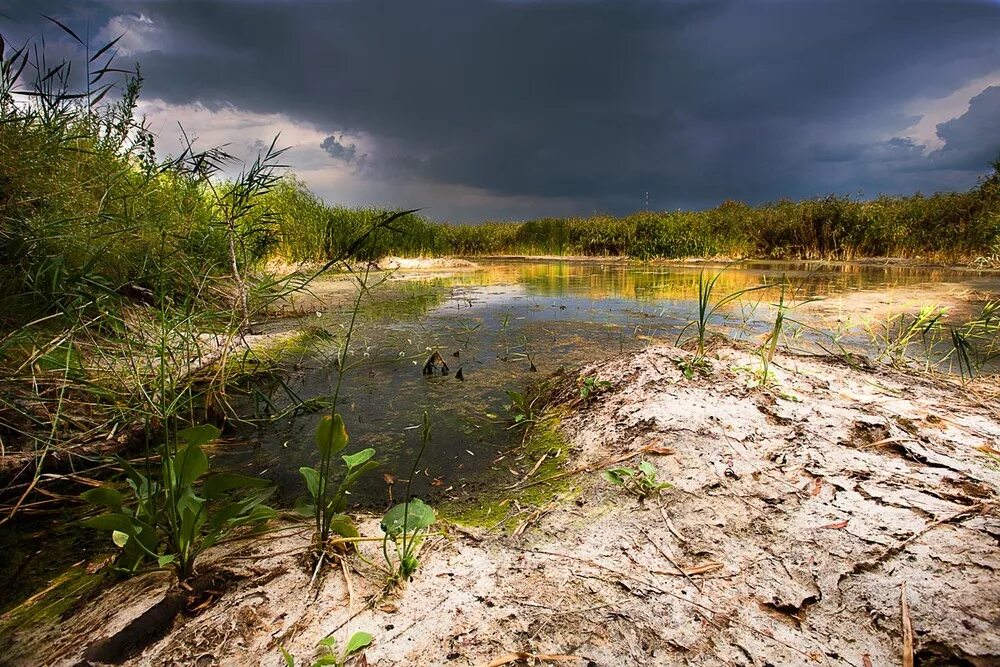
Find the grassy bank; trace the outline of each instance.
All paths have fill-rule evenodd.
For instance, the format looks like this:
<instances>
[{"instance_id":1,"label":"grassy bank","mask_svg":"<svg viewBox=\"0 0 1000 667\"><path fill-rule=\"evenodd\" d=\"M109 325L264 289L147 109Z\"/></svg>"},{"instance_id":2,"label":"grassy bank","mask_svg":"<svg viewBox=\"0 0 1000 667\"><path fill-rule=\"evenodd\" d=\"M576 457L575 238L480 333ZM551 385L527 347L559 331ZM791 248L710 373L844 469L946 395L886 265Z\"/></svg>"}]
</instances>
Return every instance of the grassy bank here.
<instances>
[{"instance_id":1,"label":"grassy bank","mask_svg":"<svg viewBox=\"0 0 1000 667\"><path fill-rule=\"evenodd\" d=\"M969 191L906 196L882 196L869 201L837 196L798 201L785 200L755 206L731 200L706 211L640 212L620 217L602 215L585 218L547 218L524 221L458 225L434 223L414 213L401 220L385 244L386 253L405 256L478 255L552 255L627 256L642 259L700 257L849 260L871 257L915 258L963 264L994 264L1000 256L1000 163L991 175ZM322 260L344 249L353 231L361 228L386 212L378 209L326 206L299 182L289 181L279 188L281 240L277 251L290 260Z\"/></svg>"},{"instance_id":2,"label":"grassy bank","mask_svg":"<svg viewBox=\"0 0 1000 667\"><path fill-rule=\"evenodd\" d=\"M271 276L261 266L281 249L278 197L284 174L280 150L274 144L245 166L221 149L188 145L177 156L158 156L155 139L135 113L143 77L113 63L113 45L89 47L89 63L49 62L43 50L28 47L0 52L0 376L0 470L6 482L0 525L31 498L43 472L86 469L129 444L151 448L188 424L234 416L226 396L233 378L260 366L242 337L251 321L267 311L270 304L307 282L309 275ZM350 250L339 259L367 259L369 235L382 221L373 221L363 232L353 227L339 237ZM324 257L338 259L335 248Z\"/></svg>"}]
</instances>

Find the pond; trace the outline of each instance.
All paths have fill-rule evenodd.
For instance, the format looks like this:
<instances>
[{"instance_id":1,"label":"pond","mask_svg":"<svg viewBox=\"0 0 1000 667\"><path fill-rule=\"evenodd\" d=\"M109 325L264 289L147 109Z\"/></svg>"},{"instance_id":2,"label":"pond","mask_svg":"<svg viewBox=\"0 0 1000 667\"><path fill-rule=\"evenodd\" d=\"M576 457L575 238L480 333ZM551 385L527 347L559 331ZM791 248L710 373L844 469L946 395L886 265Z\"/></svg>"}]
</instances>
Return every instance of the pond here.
<instances>
[{"instance_id":1,"label":"pond","mask_svg":"<svg viewBox=\"0 0 1000 667\"><path fill-rule=\"evenodd\" d=\"M483 471L505 474L506 466L497 460L521 435L510 429L509 391L523 391L526 386L563 368L570 371L586 363L659 342L673 343L694 333L689 324L697 315L699 278L719 274L712 300L763 285L730 302L710 322L713 331L757 342L770 332L783 281L786 302L791 304L783 343L810 350L851 350L871 352L900 325L893 313L916 313L922 306L949 306L948 319L958 322L975 316L982 304L966 296L1000 290L1000 278L968 271L854 264L744 263L737 265L651 265L593 261L480 260L478 269L442 274L396 276L366 298L347 355L348 362L339 404L352 440L349 451L374 446L383 467L357 487L354 500L367 505L387 505L393 480L405 480L419 445L421 415L426 409L432 422L432 441L414 480L414 491L435 501L467 498L483 492L496 478ZM297 468L314 463L313 429L323 410L283 417L242 433L242 444L221 457L227 463L277 480L287 501L304 490ZM336 384L334 357L345 336L348 313L334 311L303 323L315 333L313 351L295 360L295 368L253 408L278 415L303 400L322 407ZM450 372L424 375L423 366L432 353L439 352Z\"/></svg>"}]
</instances>

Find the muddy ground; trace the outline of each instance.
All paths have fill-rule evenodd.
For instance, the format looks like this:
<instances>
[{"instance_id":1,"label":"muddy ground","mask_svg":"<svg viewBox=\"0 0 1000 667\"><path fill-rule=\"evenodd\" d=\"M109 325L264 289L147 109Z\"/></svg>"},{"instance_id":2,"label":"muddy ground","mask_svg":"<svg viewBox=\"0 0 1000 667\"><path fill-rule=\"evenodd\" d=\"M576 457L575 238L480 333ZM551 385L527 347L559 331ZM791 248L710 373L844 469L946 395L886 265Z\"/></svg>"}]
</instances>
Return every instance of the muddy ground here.
<instances>
[{"instance_id":1,"label":"muddy ground","mask_svg":"<svg viewBox=\"0 0 1000 667\"><path fill-rule=\"evenodd\" d=\"M512 487L562 476L529 506L524 501L495 502L476 514L478 526L447 524L424 544L416 577L402 589L386 592L379 543L370 543L313 583L307 558L308 528L289 522L284 532L218 547L202 561L203 587L211 592L187 601L195 613L177 612L186 601L172 594L167 573L155 573L121 583L58 620L17 630L3 659L13 665L284 665L279 646L305 659L327 635L344 642L354 630L370 631L375 641L355 664L402 665L578 664L583 665L899 665L910 645L903 628L910 628L917 665L1000 665L1000 451L999 405L952 384L887 368L855 369L837 360L786 354L775 359L775 382L767 389L754 388L757 357L731 346L715 350L710 374L686 378L676 363L691 354L665 345L583 369L614 385L560 421L568 453L561 473L512 456L496 465L511 468ZM644 458L673 486L642 503L603 480L598 471L613 464L635 465ZM377 517L362 517L362 535L380 535Z\"/></svg>"}]
</instances>

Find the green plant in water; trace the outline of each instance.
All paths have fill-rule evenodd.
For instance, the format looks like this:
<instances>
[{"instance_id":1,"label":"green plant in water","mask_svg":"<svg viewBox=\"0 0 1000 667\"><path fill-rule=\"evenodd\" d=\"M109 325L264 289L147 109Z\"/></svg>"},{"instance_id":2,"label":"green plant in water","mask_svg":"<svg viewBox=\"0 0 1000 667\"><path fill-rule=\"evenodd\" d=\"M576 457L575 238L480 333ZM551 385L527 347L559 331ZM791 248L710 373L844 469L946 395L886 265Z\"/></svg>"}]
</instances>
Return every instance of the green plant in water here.
<instances>
[{"instance_id":1,"label":"green plant in water","mask_svg":"<svg viewBox=\"0 0 1000 667\"><path fill-rule=\"evenodd\" d=\"M769 368L775 354L784 326L785 317L789 306L786 300L786 283L782 282L778 301L775 305L776 311L774 323L758 350L762 365L761 374L761 385L767 385L771 376Z\"/></svg>"},{"instance_id":2,"label":"green plant in water","mask_svg":"<svg viewBox=\"0 0 1000 667\"><path fill-rule=\"evenodd\" d=\"M951 349L945 357L954 356L957 362L959 373L963 383L976 377L982 372L983 367L1000 356L1000 301L989 300L985 303L979 316L960 326L949 327Z\"/></svg>"},{"instance_id":3,"label":"green plant in water","mask_svg":"<svg viewBox=\"0 0 1000 667\"><path fill-rule=\"evenodd\" d=\"M331 636L320 641L317 645L317 655L309 664L313 667L331 666L338 667L344 667L348 659L371 644L373 637L370 633L358 631L352 635L345 646L343 652L338 651L336 639ZM286 667L295 667L295 659L284 647L280 648Z\"/></svg>"},{"instance_id":4,"label":"green plant in water","mask_svg":"<svg viewBox=\"0 0 1000 667\"><path fill-rule=\"evenodd\" d=\"M640 461L638 468L622 467L610 468L602 472L602 477L609 482L621 488L639 499L643 500L664 489L672 487L669 483L658 481L657 476L657 469L647 461Z\"/></svg>"},{"instance_id":5,"label":"green plant in water","mask_svg":"<svg viewBox=\"0 0 1000 667\"><path fill-rule=\"evenodd\" d=\"M352 519L344 513L350 491L362 475L378 465L373 459L376 450L368 448L354 454L341 456L346 471L336 489L331 490L331 472L333 468L333 458L347 447L349 437L341 415L324 416L316 427L315 442L320 455L320 471L308 466L300 467L299 471L305 480L311 501L304 499L298 503L297 510L304 514L315 518L320 549L324 550L332 535L350 539L360 536Z\"/></svg>"},{"instance_id":6,"label":"green plant in water","mask_svg":"<svg viewBox=\"0 0 1000 667\"><path fill-rule=\"evenodd\" d=\"M421 459L431 439L429 417L425 410L422 420L422 431L421 446L415 459L408 479L406 493L404 502L393 507L384 515L380 526L384 534L382 546L383 555L391 573L391 581L398 582L409 580L418 567L417 551L427 531L437 519L434 510L420 499L411 499L411 485ZM396 564L389 555L388 544L391 540L396 550Z\"/></svg>"},{"instance_id":7,"label":"green plant in water","mask_svg":"<svg viewBox=\"0 0 1000 667\"><path fill-rule=\"evenodd\" d=\"M705 358L708 326L712 317L724 306L740 298L747 293L767 288L767 284L738 290L723 297L713 303L712 298L716 283L726 269L707 279L704 269L699 273L698 286L698 310L697 319L690 322L679 332L676 344L680 344L681 339L690 327L696 327L696 350L694 359L689 362L683 362L679 364L686 377L693 377L695 370L705 371L707 367L707 362Z\"/></svg>"},{"instance_id":8,"label":"green plant in water","mask_svg":"<svg viewBox=\"0 0 1000 667\"><path fill-rule=\"evenodd\" d=\"M882 349L878 359L896 364L903 362L911 345L922 339L925 345L938 327L947 309L933 305L923 306L914 316L903 313L892 315L878 327L872 327L869 331L874 343Z\"/></svg>"},{"instance_id":9,"label":"green plant in water","mask_svg":"<svg viewBox=\"0 0 1000 667\"><path fill-rule=\"evenodd\" d=\"M793 338L801 328L801 324L790 318L788 313L793 309L817 299L808 299L797 302L793 300L803 283L793 290L792 298L788 298L787 290L789 286L788 281L783 277L781 282L778 302L773 304L775 311L775 318L771 328L758 348L758 354L761 360L761 385L766 386L773 377L770 367L781 339L785 332L787 323L799 324L798 330L793 333Z\"/></svg>"},{"instance_id":10,"label":"green plant in water","mask_svg":"<svg viewBox=\"0 0 1000 667\"><path fill-rule=\"evenodd\" d=\"M537 421L539 415L535 405L539 398L538 396L529 399L524 393L512 390L504 391L512 402L506 406L513 418L513 427L520 426L526 426Z\"/></svg>"},{"instance_id":11,"label":"green plant in water","mask_svg":"<svg viewBox=\"0 0 1000 667\"><path fill-rule=\"evenodd\" d=\"M263 503L276 491L268 480L228 473L219 473L205 477L210 465L202 447L219 437L220 431L210 424L180 430L174 444L162 447L162 462L158 477L142 474L126 461L121 461L135 502L127 504L121 492L107 486L97 487L82 494L83 500L109 510L103 514L83 520L82 525L111 532L114 543L121 549L120 564L133 571L148 559L156 560L158 567L172 566L182 581L192 577L197 556L241 526L262 523L275 516L275 511Z\"/></svg>"},{"instance_id":12,"label":"green plant in water","mask_svg":"<svg viewBox=\"0 0 1000 667\"><path fill-rule=\"evenodd\" d=\"M337 379L331 402L331 414L323 417L316 428L315 441L319 455L319 468L304 466L299 468L313 502L299 502L299 510L314 517L318 552L317 571L321 564L332 534L349 539L358 537L358 533L351 519L343 513L347 503L347 495L362 474L378 466L372 459L376 451L369 448L355 454L341 457L346 467L345 475L335 489L332 480L334 465L334 457L347 447L348 435L341 415L336 412L340 393L347 368L347 357L363 295L367 293L371 262L368 262L361 278L343 344L339 347L336 358Z\"/></svg>"}]
</instances>

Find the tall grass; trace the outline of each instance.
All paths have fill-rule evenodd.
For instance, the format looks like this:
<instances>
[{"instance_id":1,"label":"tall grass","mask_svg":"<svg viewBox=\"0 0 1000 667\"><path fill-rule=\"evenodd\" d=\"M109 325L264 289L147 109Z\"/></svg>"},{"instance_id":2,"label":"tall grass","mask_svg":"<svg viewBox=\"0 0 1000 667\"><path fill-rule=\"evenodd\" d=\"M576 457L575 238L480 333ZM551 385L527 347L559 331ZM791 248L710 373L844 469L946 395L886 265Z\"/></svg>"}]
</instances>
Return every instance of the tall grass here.
<instances>
[{"instance_id":1,"label":"tall grass","mask_svg":"<svg viewBox=\"0 0 1000 667\"><path fill-rule=\"evenodd\" d=\"M902 197L884 196L868 201L835 196L794 202L787 200L756 206L730 201L707 211L641 212L622 217L560 218L470 226L443 226L444 245L457 254L480 255L497 254L627 256L644 259L698 257L817 259L847 260L870 257L924 258L966 262L984 259L996 261L1000 253L1000 163L995 164L994 173L967 192Z\"/></svg>"},{"instance_id":2,"label":"tall grass","mask_svg":"<svg viewBox=\"0 0 1000 667\"><path fill-rule=\"evenodd\" d=\"M292 262L317 261L324 262L337 257L361 260L367 259L367 246L357 246L357 240L376 226L385 225L379 232L379 248L382 255L427 256L445 254L451 252L441 227L412 211L396 217L386 225L385 222L395 212L375 207L353 208L327 205L309 190L305 184L293 176L286 176L264 199L276 222L277 241L273 255Z\"/></svg>"},{"instance_id":3,"label":"tall grass","mask_svg":"<svg viewBox=\"0 0 1000 667\"><path fill-rule=\"evenodd\" d=\"M892 257L989 264L1000 263L1000 161L996 162L993 173L969 191L906 196L881 196L871 201L838 196L798 201L785 200L754 206L732 200L705 211L640 212L620 217L601 215L585 218L544 218L518 222L492 222L458 225L432 222L415 213L399 220L383 244L386 254L410 256L487 256L491 255L626 256L640 259L705 257L820 260L849 260L873 257ZM300 182L288 178L274 194L281 233L277 253L291 261L322 260L343 249L352 234L386 213L378 208L351 208L325 205Z\"/></svg>"},{"instance_id":4,"label":"tall grass","mask_svg":"<svg viewBox=\"0 0 1000 667\"><path fill-rule=\"evenodd\" d=\"M198 150L189 142L180 155L163 159L156 155L155 139L135 114L143 77L114 66L112 44L92 48L61 23L59 27L93 54L75 71L71 62L49 63L42 47L10 51L0 39L0 455L0 468L16 501L0 522L12 516L38 482L42 467L55 458L68 468L134 440L150 442L226 407L227 355L243 344L241 335L254 315L296 281L278 280L259 271L263 261L274 254L281 237L275 207L281 181L280 151L275 144L231 179L235 160L221 149ZM363 234L345 247L352 254L361 255Z\"/></svg>"},{"instance_id":5,"label":"tall grass","mask_svg":"<svg viewBox=\"0 0 1000 667\"><path fill-rule=\"evenodd\" d=\"M0 509L0 525L27 505L37 506L49 500L25 502L54 463L78 471L129 444L145 442L147 464L156 449L168 460L179 452L177 439L185 427L222 416L239 418L226 399L231 377L255 356L242 337L252 319L276 299L306 285L318 272L273 276L262 270L266 260L279 254L292 259L323 259L327 268L346 259L371 261L373 235L395 252L431 252L435 228L409 210L390 216L379 210L349 211L326 207L293 178L285 176L277 141L241 170L233 157L219 148L198 149L188 141L179 155L159 158L154 137L135 114L143 77L114 66L114 42L93 49L66 25L52 21L88 53L82 68L64 60L50 64L43 48L8 49L0 38L0 478L7 483L0 493L12 502ZM184 575L190 572L189 548L176 548Z\"/></svg>"}]
</instances>

